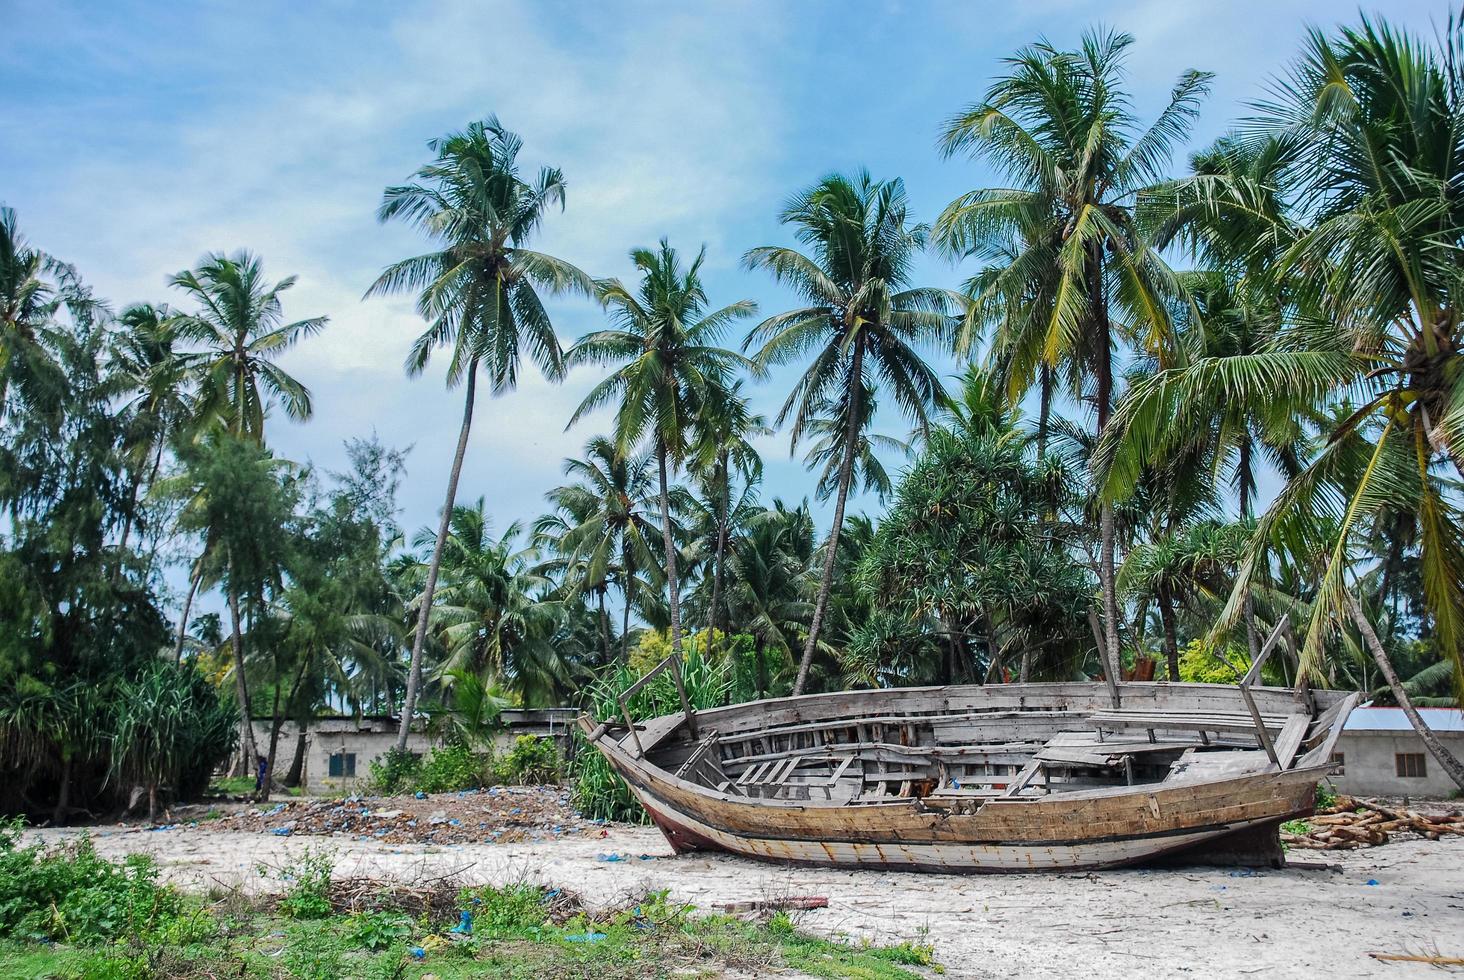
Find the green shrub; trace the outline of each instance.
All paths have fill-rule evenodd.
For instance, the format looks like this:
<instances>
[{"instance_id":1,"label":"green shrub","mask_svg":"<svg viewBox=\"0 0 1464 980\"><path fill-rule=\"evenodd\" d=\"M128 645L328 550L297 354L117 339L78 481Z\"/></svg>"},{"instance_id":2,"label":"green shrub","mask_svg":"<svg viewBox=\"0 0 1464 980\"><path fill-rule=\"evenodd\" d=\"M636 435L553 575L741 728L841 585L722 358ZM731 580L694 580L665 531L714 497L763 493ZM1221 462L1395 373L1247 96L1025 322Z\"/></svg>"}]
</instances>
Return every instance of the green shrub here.
<instances>
[{"instance_id":1,"label":"green shrub","mask_svg":"<svg viewBox=\"0 0 1464 980\"><path fill-rule=\"evenodd\" d=\"M279 903L279 910L288 917L299 920L315 920L327 918L332 912L330 892L334 867L332 857L328 852L317 850L306 850L298 861L279 870L273 875L286 884L286 893ZM269 876L270 870L261 865L260 875Z\"/></svg>"},{"instance_id":2,"label":"green shrub","mask_svg":"<svg viewBox=\"0 0 1464 980\"><path fill-rule=\"evenodd\" d=\"M158 870L149 855L131 855L120 865L100 857L87 837L48 852L40 846L19 847L20 822L0 823L0 937L34 940L47 939L86 945L107 943L123 938L152 936L174 924L182 914L182 900L172 888L157 884Z\"/></svg>"},{"instance_id":3,"label":"green shrub","mask_svg":"<svg viewBox=\"0 0 1464 980\"><path fill-rule=\"evenodd\" d=\"M409 938L412 933L412 921L404 915L385 912L364 912L353 914L348 918L345 931L346 941L354 948L375 951L380 951Z\"/></svg>"},{"instance_id":4,"label":"green shrub","mask_svg":"<svg viewBox=\"0 0 1464 980\"><path fill-rule=\"evenodd\" d=\"M492 764L489 756L473 752L464 745L445 745L434 749L422 763L414 781L407 789L433 793L475 789L485 785Z\"/></svg>"},{"instance_id":5,"label":"green shrub","mask_svg":"<svg viewBox=\"0 0 1464 980\"><path fill-rule=\"evenodd\" d=\"M557 749L552 739L543 739L530 735L520 735L516 739L511 749L493 764L493 771L497 782L509 785L536 785L557 782L561 775L562 763Z\"/></svg>"},{"instance_id":6,"label":"green shrub","mask_svg":"<svg viewBox=\"0 0 1464 980\"><path fill-rule=\"evenodd\" d=\"M643 809L599 752L585 741L583 734L576 730L574 805L586 817L627 822L645 822L647 818ZM704 656L700 644L684 645L682 674L687 696L694 709L704 709L727 704L731 686L729 663ZM642 720L680 710L681 705L670 671L661 673L631 698L628 706L633 719ZM621 714L616 698L642 676L621 663L589 689L594 718L601 719L618 719Z\"/></svg>"},{"instance_id":7,"label":"green shrub","mask_svg":"<svg viewBox=\"0 0 1464 980\"><path fill-rule=\"evenodd\" d=\"M372 789L383 795L391 795L408 791L415 783L421 770L422 762L420 757L405 749L394 747L369 763Z\"/></svg>"},{"instance_id":8,"label":"green shrub","mask_svg":"<svg viewBox=\"0 0 1464 980\"><path fill-rule=\"evenodd\" d=\"M492 781L492 756L474 752L463 744L447 744L434 748L426 758L394 748L370 763L371 784L374 791L384 796L417 792L437 793L479 788Z\"/></svg>"},{"instance_id":9,"label":"green shrub","mask_svg":"<svg viewBox=\"0 0 1464 980\"><path fill-rule=\"evenodd\" d=\"M483 938L510 938L544 926L548 916L546 900L548 894L542 886L521 883L501 887L489 886L463 890L459 897L462 906L470 910L474 917L475 934Z\"/></svg>"}]
</instances>

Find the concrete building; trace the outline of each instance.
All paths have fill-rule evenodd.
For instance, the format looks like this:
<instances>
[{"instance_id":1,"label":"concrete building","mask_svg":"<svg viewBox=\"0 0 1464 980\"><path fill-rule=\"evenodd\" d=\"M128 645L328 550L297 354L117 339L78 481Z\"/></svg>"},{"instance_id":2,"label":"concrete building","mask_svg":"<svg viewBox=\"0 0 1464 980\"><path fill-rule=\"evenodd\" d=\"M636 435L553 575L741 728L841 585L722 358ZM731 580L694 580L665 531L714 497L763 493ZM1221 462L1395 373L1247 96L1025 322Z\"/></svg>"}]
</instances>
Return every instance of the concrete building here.
<instances>
[{"instance_id":1,"label":"concrete building","mask_svg":"<svg viewBox=\"0 0 1464 980\"><path fill-rule=\"evenodd\" d=\"M317 718L306 727L302 785L307 793L350 792L365 785L370 777L370 763L395 746L400 723L398 718L383 716ZM505 727L494 736L494 751L505 751L519 735L553 738L565 754L571 746L570 732L579 711L571 708L546 709L505 709L501 716ZM297 748L298 728L292 721L286 721L281 729L276 757L275 782L281 781L291 766ZM262 754L267 754L271 724L269 719L253 720L255 742ZM421 730L409 733L408 750L419 755L430 751L433 741Z\"/></svg>"},{"instance_id":2,"label":"concrete building","mask_svg":"<svg viewBox=\"0 0 1464 980\"><path fill-rule=\"evenodd\" d=\"M1361 796L1422 797L1451 797L1459 788L1428 752L1400 708L1360 707L1352 712L1336 747L1336 760L1342 764L1342 774L1330 778L1338 792ZM1464 714L1459 709L1439 708L1419 708L1420 712L1428 726L1456 756L1464 757Z\"/></svg>"}]
</instances>

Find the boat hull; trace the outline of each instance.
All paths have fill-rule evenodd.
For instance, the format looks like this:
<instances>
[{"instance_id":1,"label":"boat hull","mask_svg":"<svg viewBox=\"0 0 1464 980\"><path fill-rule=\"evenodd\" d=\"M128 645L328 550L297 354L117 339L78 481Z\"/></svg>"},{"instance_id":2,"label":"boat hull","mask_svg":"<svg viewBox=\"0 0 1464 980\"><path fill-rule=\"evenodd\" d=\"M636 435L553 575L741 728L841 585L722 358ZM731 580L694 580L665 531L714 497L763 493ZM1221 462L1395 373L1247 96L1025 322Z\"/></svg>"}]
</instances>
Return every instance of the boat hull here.
<instances>
[{"instance_id":1,"label":"boat hull","mask_svg":"<svg viewBox=\"0 0 1464 980\"><path fill-rule=\"evenodd\" d=\"M972 813L961 814L924 806L917 801L860 807L780 806L721 799L655 776L629 758L611 760L676 852L721 851L775 863L877 868L942 873L1019 873L1113 868L1142 863L1187 852L1207 859L1210 844L1258 829L1274 840L1278 823L1313 813L1317 772L1293 771L1110 795L1068 794L1042 801L993 801ZM1269 857L1236 863L1276 863Z\"/></svg>"},{"instance_id":2,"label":"boat hull","mask_svg":"<svg viewBox=\"0 0 1464 980\"><path fill-rule=\"evenodd\" d=\"M1088 684L892 690L811 696L708 710L689 726L681 716L661 716L612 738L607 725L580 719L587 736L626 783L676 851L722 851L772 862L937 872L1028 872L1112 868L1181 855L1199 862L1256 865L1280 864L1279 825L1314 812L1316 781L1330 769L1330 751L1356 695L1316 694L1323 715L1295 709L1291 689L1267 689L1254 692L1269 726L1280 731L1279 765L1260 750L1243 746L1250 716L1227 710L1241 699L1231 690L1211 685L1122 685L1125 716L1104 707L1104 692ZM1109 761L1107 785L1073 786L1060 771L1053 787L1027 785L1040 761L1032 745L1057 760L1113 751L1183 755L1156 781L1154 763L1115 770ZM803 758L837 771L791 783L787 777ZM1142 734L1112 743L1102 740L1115 719ZM1181 725L1193 725L1195 753L1172 741ZM913 756L932 760L925 769L887 771ZM1096 730L1098 738L1068 739L1053 734ZM945 768L964 764L971 768L956 780ZM850 769L855 757L867 761L870 771Z\"/></svg>"}]
</instances>

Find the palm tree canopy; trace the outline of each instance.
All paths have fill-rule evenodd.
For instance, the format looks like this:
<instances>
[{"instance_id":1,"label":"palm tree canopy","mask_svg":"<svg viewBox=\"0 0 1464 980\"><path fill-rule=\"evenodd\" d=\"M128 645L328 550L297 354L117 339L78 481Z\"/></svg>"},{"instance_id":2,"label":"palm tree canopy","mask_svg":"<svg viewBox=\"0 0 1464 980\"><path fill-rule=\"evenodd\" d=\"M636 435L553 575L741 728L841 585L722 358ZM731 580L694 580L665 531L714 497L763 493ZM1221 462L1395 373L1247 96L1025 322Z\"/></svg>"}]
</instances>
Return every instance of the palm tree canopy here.
<instances>
[{"instance_id":1,"label":"palm tree canopy","mask_svg":"<svg viewBox=\"0 0 1464 980\"><path fill-rule=\"evenodd\" d=\"M725 390L739 370L757 370L749 360L718 345L722 334L731 323L756 312L756 304L746 299L710 311L700 272L706 256L705 246L686 268L674 248L663 238L656 249L635 249L630 256L642 279L635 292L614 278L598 282L599 293L616 327L591 333L580 339L569 353L568 364L621 365L589 393L570 419L571 426L587 413L612 402L617 405L616 446L624 453L647 435L664 447L672 463L685 462L696 440L695 430L706 406L726 401Z\"/></svg>"},{"instance_id":2,"label":"palm tree canopy","mask_svg":"<svg viewBox=\"0 0 1464 980\"><path fill-rule=\"evenodd\" d=\"M1111 295L1125 314L1127 332L1143 337L1144 346L1158 351L1169 331L1168 302L1177 292L1166 265L1135 228L1132 211L1138 192L1162 179L1171 152L1186 139L1213 76L1193 70L1181 74L1160 114L1146 127L1137 120L1123 86L1130 35L1108 31L1085 32L1076 51L1063 51L1043 39L1008 58L1009 71L994 82L983 101L967 107L948 120L940 142L946 155L962 153L992 165L1012 182L1009 186L971 191L952 202L936 221L936 244L949 255L978 257L991 264L968 284L973 302L957 346L968 349L984 321L1000 323L994 356L1006 364L1012 401L1018 400L1041 363L1052 366L1105 353L1093 351L1085 330L1109 294L1096 280L1112 281Z\"/></svg>"},{"instance_id":3,"label":"palm tree canopy","mask_svg":"<svg viewBox=\"0 0 1464 980\"><path fill-rule=\"evenodd\" d=\"M518 161L522 140L491 117L427 144L437 157L415 173L416 182L387 188L377 215L382 222L401 219L421 230L438 248L388 266L367 291L367 296L418 290L417 310L430 326L413 344L405 365L410 375L424 370L435 348L452 348L447 383L457 385L471 365L484 365L495 393L515 388L523 352L551 380L560 378L565 367L560 344L539 294L595 293L591 278L569 262L526 247L551 208L565 206L565 180L558 168L544 167L530 179L521 174Z\"/></svg>"},{"instance_id":4,"label":"palm tree canopy","mask_svg":"<svg viewBox=\"0 0 1464 980\"><path fill-rule=\"evenodd\" d=\"M319 332L327 323L326 316L284 323L281 294L297 282L293 275L270 285L264 277L261 259L246 250L231 255L209 254L196 269L183 271L172 277L169 284L185 293L197 304L197 312L178 314L177 328L184 338L205 348L189 355L186 366L198 385L198 412L202 418L215 420L234 435L262 441L264 422L270 404L278 403L293 421L309 420L313 411L309 389L275 363L275 359L298 341Z\"/></svg>"},{"instance_id":5,"label":"palm tree canopy","mask_svg":"<svg viewBox=\"0 0 1464 980\"><path fill-rule=\"evenodd\" d=\"M830 175L789 201L781 215L806 250L777 246L755 247L743 257L747 268L766 270L801 296L809 304L767 318L748 334L743 349L757 348L753 359L761 367L792 362L813 354L813 360L793 388L775 420L781 425L792 417L791 438L795 448L814 419L827 416L830 405L844 424L860 424L864 411L855 407L858 392L848 376L852 353L858 344L868 352L858 380L867 385L876 380L910 419L922 423L943 392L938 376L915 350L920 345L948 343L954 327L952 312L961 308L962 299L952 291L909 284L914 259L925 247L930 229L922 224L909 225L908 204L902 180L877 181L863 170L855 176Z\"/></svg>"}]
</instances>

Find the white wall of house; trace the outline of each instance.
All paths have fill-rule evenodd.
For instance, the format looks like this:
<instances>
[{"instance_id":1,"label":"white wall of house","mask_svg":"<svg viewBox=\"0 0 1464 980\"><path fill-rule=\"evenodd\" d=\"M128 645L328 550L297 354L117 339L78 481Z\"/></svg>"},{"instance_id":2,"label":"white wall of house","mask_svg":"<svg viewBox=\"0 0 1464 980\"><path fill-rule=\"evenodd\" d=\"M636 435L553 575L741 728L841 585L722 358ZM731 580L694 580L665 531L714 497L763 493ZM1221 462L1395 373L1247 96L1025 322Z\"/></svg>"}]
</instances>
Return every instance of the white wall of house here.
<instances>
[{"instance_id":1,"label":"white wall of house","mask_svg":"<svg viewBox=\"0 0 1464 980\"><path fill-rule=\"evenodd\" d=\"M366 789L370 776L370 764L395 746L399 731L396 719L377 717L316 719L306 726L306 747L301 785L308 794L331 794ZM568 709L508 709L503 712L504 729L494 734L493 751L506 751L521 734L555 738L563 752L567 749L567 739L575 712ZM290 720L281 727L272 780L281 785L292 764L297 746L298 727ZM255 740L261 754L268 755L271 721L257 718L253 723ZM407 750L419 754L430 752L433 742L423 731L409 733ZM247 769L254 773L252 762Z\"/></svg>"},{"instance_id":2,"label":"white wall of house","mask_svg":"<svg viewBox=\"0 0 1464 980\"><path fill-rule=\"evenodd\" d=\"M394 725L365 718L359 725L355 719L320 719L307 726L302 786L309 793L349 792L364 787L370 777L370 763L388 752L396 743L398 733ZM275 763L274 782L280 784L291 767L296 752L298 729L294 722L286 722L281 729ZM267 754L270 734L270 721L255 720L254 725L256 743L261 754ZM408 738L408 751L421 754L430 751L431 741L424 732L411 732ZM336 764L332 767L332 756L339 756Z\"/></svg>"},{"instance_id":3,"label":"white wall of house","mask_svg":"<svg viewBox=\"0 0 1464 980\"><path fill-rule=\"evenodd\" d=\"M1339 792L1362 796L1449 797L1460 789L1432 757L1398 708L1359 708L1352 713L1334 751L1342 757L1343 773L1330 779ZM1457 756L1464 757L1464 723L1456 709L1419 709L1425 720L1443 744Z\"/></svg>"}]
</instances>

